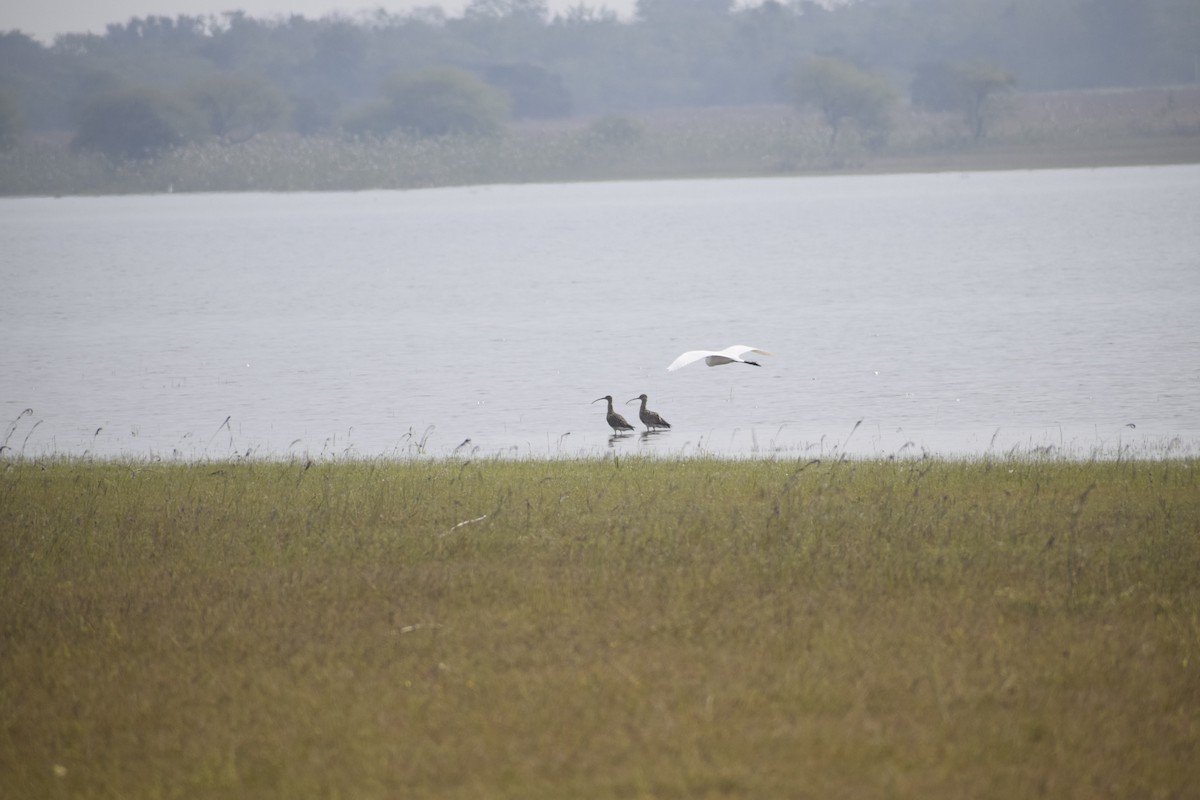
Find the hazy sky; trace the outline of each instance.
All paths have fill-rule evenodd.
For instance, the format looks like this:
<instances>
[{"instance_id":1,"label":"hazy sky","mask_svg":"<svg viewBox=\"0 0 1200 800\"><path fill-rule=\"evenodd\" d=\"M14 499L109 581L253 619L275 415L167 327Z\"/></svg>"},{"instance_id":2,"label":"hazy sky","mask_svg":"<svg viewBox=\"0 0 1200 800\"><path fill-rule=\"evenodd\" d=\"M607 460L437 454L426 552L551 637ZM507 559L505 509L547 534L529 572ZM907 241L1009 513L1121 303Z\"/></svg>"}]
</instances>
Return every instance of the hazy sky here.
<instances>
[{"instance_id":1,"label":"hazy sky","mask_svg":"<svg viewBox=\"0 0 1200 800\"><path fill-rule=\"evenodd\" d=\"M254 17L270 17L297 13L314 19L333 12L351 14L363 10L385 9L390 12L404 12L415 8L439 6L450 16L459 16L471 0L0 0L0 31L19 30L49 44L57 33L102 32L109 23L124 23L133 17L217 14L224 11L241 10ZM608 8L624 17L632 13L636 0L546 0L551 12L560 12L580 4L592 8Z\"/></svg>"}]
</instances>

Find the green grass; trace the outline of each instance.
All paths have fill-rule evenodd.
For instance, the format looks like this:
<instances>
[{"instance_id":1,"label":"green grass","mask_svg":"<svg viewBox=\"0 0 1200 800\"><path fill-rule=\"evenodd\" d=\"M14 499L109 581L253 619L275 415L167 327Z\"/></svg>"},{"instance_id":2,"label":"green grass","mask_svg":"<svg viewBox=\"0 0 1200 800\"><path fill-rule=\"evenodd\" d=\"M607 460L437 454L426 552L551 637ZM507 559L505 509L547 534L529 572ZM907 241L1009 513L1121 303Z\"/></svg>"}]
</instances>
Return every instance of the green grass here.
<instances>
[{"instance_id":1,"label":"green grass","mask_svg":"<svg viewBox=\"0 0 1200 800\"><path fill-rule=\"evenodd\" d=\"M4 464L0 482L0 797L152 798L637 797L1184 797L1200 782L1200 462L1193 460L1077 462L1007 460L819 463L635 460L614 461L151 464L16 460Z\"/></svg>"}]
</instances>

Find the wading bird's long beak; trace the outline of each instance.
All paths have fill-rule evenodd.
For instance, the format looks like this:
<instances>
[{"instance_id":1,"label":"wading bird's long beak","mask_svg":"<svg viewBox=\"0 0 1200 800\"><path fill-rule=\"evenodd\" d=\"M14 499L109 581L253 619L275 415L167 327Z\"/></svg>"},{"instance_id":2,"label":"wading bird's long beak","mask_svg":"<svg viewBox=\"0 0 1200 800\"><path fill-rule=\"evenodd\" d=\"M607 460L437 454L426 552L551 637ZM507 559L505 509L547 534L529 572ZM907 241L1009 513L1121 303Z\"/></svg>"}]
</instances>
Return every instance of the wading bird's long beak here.
<instances>
[{"instance_id":1,"label":"wading bird's long beak","mask_svg":"<svg viewBox=\"0 0 1200 800\"><path fill-rule=\"evenodd\" d=\"M626 401L626 405L633 402L640 401L640 397L636 397Z\"/></svg>"},{"instance_id":2,"label":"wading bird's long beak","mask_svg":"<svg viewBox=\"0 0 1200 800\"><path fill-rule=\"evenodd\" d=\"M600 397L602 398L598 398L592 402L593 405L595 402L599 402L607 399L604 397Z\"/></svg>"}]
</instances>

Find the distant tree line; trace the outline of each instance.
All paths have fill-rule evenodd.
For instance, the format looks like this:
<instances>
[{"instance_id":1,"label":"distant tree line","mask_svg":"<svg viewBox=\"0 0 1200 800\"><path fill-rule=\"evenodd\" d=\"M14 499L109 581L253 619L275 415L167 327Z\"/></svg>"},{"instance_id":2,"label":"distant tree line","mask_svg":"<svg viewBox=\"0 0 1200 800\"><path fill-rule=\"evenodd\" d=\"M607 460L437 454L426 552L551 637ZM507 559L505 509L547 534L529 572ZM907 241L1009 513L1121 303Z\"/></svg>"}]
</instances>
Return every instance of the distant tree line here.
<instances>
[{"instance_id":1,"label":"distant tree line","mask_svg":"<svg viewBox=\"0 0 1200 800\"><path fill-rule=\"evenodd\" d=\"M11 147L25 135L56 131L70 132L74 145L124 159L149 157L188 141L211 139L235 145L269 130L311 135L385 136L398 132L420 136L494 133L511 120L595 116L660 108L789 102L816 110L829 125L831 144L850 126L872 141L886 138L890 106L904 97L918 107L961 114L973 139L985 136L991 98L1015 85L1030 90L1144 86L1198 81L1200 70L1200 4L1194 0L775 0L748 5L729 0L640 0L631 20L581 4L552 16L543 0L473 0L459 18L428 8L404 14L375 11L352 16L253 18L239 11L212 16L147 17L109 26L103 35L65 34L47 46L16 30L0 34L0 147Z\"/></svg>"}]
</instances>

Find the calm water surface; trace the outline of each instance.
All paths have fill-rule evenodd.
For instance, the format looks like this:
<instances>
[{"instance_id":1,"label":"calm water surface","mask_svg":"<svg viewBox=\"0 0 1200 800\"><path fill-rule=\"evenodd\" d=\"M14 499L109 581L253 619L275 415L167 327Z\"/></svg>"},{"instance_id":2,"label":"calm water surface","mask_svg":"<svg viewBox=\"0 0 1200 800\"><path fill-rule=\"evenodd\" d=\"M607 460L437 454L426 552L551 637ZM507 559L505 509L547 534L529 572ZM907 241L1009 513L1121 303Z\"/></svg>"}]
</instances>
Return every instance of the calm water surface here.
<instances>
[{"instance_id":1,"label":"calm water surface","mask_svg":"<svg viewBox=\"0 0 1200 800\"><path fill-rule=\"evenodd\" d=\"M1200 166L1181 167L814 178L511 186L397 192L197 195L0 200L0 425L15 453L181 458L460 455L532 457L646 453L751 456L1058 454L1197 454L1200 450ZM644 392L673 425L668 433L610 439L600 395L626 400ZM773 351L761 367L696 365L669 374L664 369L681 351L746 343ZM636 423L636 404L622 409Z\"/></svg>"}]
</instances>

